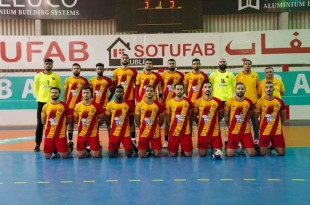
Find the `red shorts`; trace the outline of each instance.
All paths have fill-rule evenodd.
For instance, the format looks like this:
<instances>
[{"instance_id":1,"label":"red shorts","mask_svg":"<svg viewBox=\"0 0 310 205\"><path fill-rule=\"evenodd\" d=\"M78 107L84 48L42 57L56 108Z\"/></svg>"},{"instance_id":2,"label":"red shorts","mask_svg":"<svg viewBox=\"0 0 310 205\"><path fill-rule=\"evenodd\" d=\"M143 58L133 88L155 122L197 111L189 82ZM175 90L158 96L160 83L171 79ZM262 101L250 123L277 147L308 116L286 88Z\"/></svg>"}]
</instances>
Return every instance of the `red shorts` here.
<instances>
[{"instance_id":1,"label":"red shorts","mask_svg":"<svg viewBox=\"0 0 310 205\"><path fill-rule=\"evenodd\" d=\"M69 152L67 142L67 137L58 138L58 137L56 138L44 138L44 153L53 153L55 149L56 148L58 152L62 153L65 152Z\"/></svg>"},{"instance_id":2,"label":"red shorts","mask_svg":"<svg viewBox=\"0 0 310 205\"><path fill-rule=\"evenodd\" d=\"M98 135L97 137L86 137L78 136L77 141L77 151L82 151L87 149L85 148L89 145L90 146L90 150L95 151L99 151L100 149L100 144Z\"/></svg>"},{"instance_id":3,"label":"red shorts","mask_svg":"<svg viewBox=\"0 0 310 205\"><path fill-rule=\"evenodd\" d=\"M283 134L278 134L280 135L261 135L259 139L259 146L262 147L269 147L271 141L272 146L281 148L285 148L285 142Z\"/></svg>"},{"instance_id":4,"label":"red shorts","mask_svg":"<svg viewBox=\"0 0 310 205\"><path fill-rule=\"evenodd\" d=\"M245 148L254 148L254 143L253 138L251 133L243 134L230 134L229 132L228 137L227 148L230 149L237 149L238 147L239 142L241 142L242 147Z\"/></svg>"},{"instance_id":5,"label":"red shorts","mask_svg":"<svg viewBox=\"0 0 310 205\"><path fill-rule=\"evenodd\" d=\"M208 149L209 145L210 145L211 148L216 149L222 149L222 145L223 146L221 137L220 135L218 136L210 136L212 137L206 136L198 136L198 138L197 145L198 149Z\"/></svg>"},{"instance_id":6,"label":"red shorts","mask_svg":"<svg viewBox=\"0 0 310 205\"><path fill-rule=\"evenodd\" d=\"M169 152L173 153L177 153L179 149L179 145L181 145L181 149L185 152L192 152L193 149L192 138L191 134L180 134L182 135L178 136L169 135L168 142L168 148L167 148Z\"/></svg>"},{"instance_id":7,"label":"red shorts","mask_svg":"<svg viewBox=\"0 0 310 205\"><path fill-rule=\"evenodd\" d=\"M131 150L133 145L132 144L131 137L129 136L121 137L110 135L108 145L108 150L113 151L115 151L119 149L120 145L121 142L125 150Z\"/></svg>"},{"instance_id":8,"label":"red shorts","mask_svg":"<svg viewBox=\"0 0 310 205\"><path fill-rule=\"evenodd\" d=\"M151 144L151 148L155 150L161 150L162 148L162 146L161 137L153 138L145 137L141 137L141 136L139 137L138 148L140 150L146 150L150 147L149 145Z\"/></svg>"}]
</instances>

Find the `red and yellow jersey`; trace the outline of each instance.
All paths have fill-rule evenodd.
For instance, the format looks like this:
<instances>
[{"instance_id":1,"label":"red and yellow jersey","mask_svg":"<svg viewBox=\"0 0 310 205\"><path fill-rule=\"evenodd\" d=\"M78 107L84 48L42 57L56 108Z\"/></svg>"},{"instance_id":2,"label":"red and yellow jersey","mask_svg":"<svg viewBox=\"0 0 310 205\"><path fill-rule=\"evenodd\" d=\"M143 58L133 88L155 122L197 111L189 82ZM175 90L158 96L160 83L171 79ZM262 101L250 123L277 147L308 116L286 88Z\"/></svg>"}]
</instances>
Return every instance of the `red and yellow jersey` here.
<instances>
[{"instance_id":1,"label":"red and yellow jersey","mask_svg":"<svg viewBox=\"0 0 310 205\"><path fill-rule=\"evenodd\" d=\"M274 86L274 90L273 94L275 97L282 98L282 95L280 94L285 92L285 88L283 83L280 79L276 78L273 78L272 82ZM264 79L259 83L258 92L258 94L262 96L260 97L264 97L266 94L264 88L265 88L265 84L267 81L268 80Z\"/></svg>"},{"instance_id":2,"label":"red and yellow jersey","mask_svg":"<svg viewBox=\"0 0 310 205\"><path fill-rule=\"evenodd\" d=\"M120 67L113 71L113 79L114 85L119 85L123 86L124 90L124 99L127 100L134 100L134 86L137 75L137 73L136 69L132 68L125 69L125 70Z\"/></svg>"},{"instance_id":3,"label":"red and yellow jersey","mask_svg":"<svg viewBox=\"0 0 310 205\"><path fill-rule=\"evenodd\" d=\"M243 99L245 100L239 101L234 97L231 97L226 103L225 107L225 111L228 111L230 114L229 132L232 134L246 134L251 132L249 120L250 118L250 114L253 110L253 102L248 98Z\"/></svg>"},{"instance_id":4,"label":"red and yellow jersey","mask_svg":"<svg viewBox=\"0 0 310 205\"><path fill-rule=\"evenodd\" d=\"M82 94L81 89L83 86L88 84L88 80L82 76L78 77L71 76L71 77L66 78L64 85L64 90L66 90L67 91L66 102L70 109L73 109L76 104L80 102L82 98Z\"/></svg>"},{"instance_id":5,"label":"red and yellow jersey","mask_svg":"<svg viewBox=\"0 0 310 205\"><path fill-rule=\"evenodd\" d=\"M260 134L263 135L278 135L282 133L282 125L281 120L280 113L285 110L285 105L282 99L276 97L272 100L267 100L267 99L263 97L259 99L255 105L255 112L260 114Z\"/></svg>"},{"instance_id":6,"label":"red and yellow jersey","mask_svg":"<svg viewBox=\"0 0 310 205\"><path fill-rule=\"evenodd\" d=\"M167 71L165 71L161 76L163 84L163 98L164 106L167 102L167 101L173 98L175 94L174 92L174 88L175 84L179 83L183 83L184 78L184 74L178 71L171 73Z\"/></svg>"},{"instance_id":7,"label":"red and yellow jersey","mask_svg":"<svg viewBox=\"0 0 310 205\"><path fill-rule=\"evenodd\" d=\"M204 83L208 81L208 77L207 76L204 72L200 71L200 73L196 74L191 71L190 73L185 74L184 81L184 85L188 86L187 87L187 90L188 96L187 96L191 101L193 104L198 98L202 97L202 88Z\"/></svg>"},{"instance_id":8,"label":"red and yellow jersey","mask_svg":"<svg viewBox=\"0 0 310 205\"><path fill-rule=\"evenodd\" d=\"M96 77L91 78L90 81L90 86L92 87L93 91L93 100L97 103L103 107L107 107L106 106L108 102L108 90L114 86L112 80L109 78L104 76L100 79L99 79Z\"/></svg>"},{"instance_id":9,"label":"red and yellow jersey","mask_svg":"<svg viewBox=\"0 0 310 205\"><path fill-rule=\"evenodd\" d=\"M190 111L192 110L193 106L190 100L186 98L184 98L180 101L178 101L173 98L168 101L167 100L166 106L165 113L170 115L170 128L169 133L173 135L174 136L179 136L182 134L190 134L191 132L189 121L190 115Z\"/></svg>"},{"instance_id":10,"label":"red and yellow jersey","mask_svg":"<svg viewBox=\"0 0 310 205\"><path fill-rule=\"evenodd\" d=\"M94 102L93 102L89 105L85 105L82 101L75 106L74 111L74 118L79 120L78 121L78 135L82 137L98 137L99 128L98 123L98 116L104 114L104 109L98 104Z\"/></svg>"},{"instance_id":11,"label":"red and yellow jersey","mask_svg":"<svg viewBox=\"0 0 310 205\"><path fill-rule=\"evenodd\" d=\"M245 97L246 97L252 100L253 104L254 103L258 100L258 94L259 78L258 74L254 71L250 70L252 71L248 74L244 73L243 71L237 74L236 78L236 82L238 83L242 83L244 84L246 88Z\"/></svg>"},{"instance_id":12,"label":"red and yellow jersey","mask_svg":"<svg viewBox=\"0 0 310 205\"><path fill-rule=\"evenodd\" d=\"M120 103L118 103L114 101L109 102L106 107L105 114L111 116L110 134L114 136L121 137L130 137L130 132L129 115L134 114L134 105L130 102L125 100L124 102Z\"/></svg>"},{"instance_id":13,"label":"red and yellow jersey","mask_svg":"<svg viewBox=\"0 0 310 205\"><path fill-rule=\"evenodd\" d=\"M66 137L67 118L72 118L72 113L68 106L64 102L59 101L61 102L54 104L51 102L46 103L43 107L41 114L42 118L46 119L45 128L45 137L48 138L61 138Z\"/></svg>"},{"instance_id":14,"label":"red and yellow jersey","mask_svg":"<svg viewBox=\"0 0 310 205\"><path fill-rule=\"evenodd\" d=\"M217 98L214 97L210 100L206 100L202 97L195 102L194 107L194 112L198 113L198 136L219 136L220 134L220 129L218 115L220 111L223 111L223 104L221 100Z\"/></svg>"},{"instance_id":15,"label":"red and yellow jersey","mask_svg":"<svg viewBox=\"0 0 310 205\"><path fill-rule=\"evenodd\" d=\"M150 85L154 87L155 91L156 89L156 88L161 82L161 77L159 74L152 71L150 74L140 73L137 76L135 84L138 88L139 89L138 94L139 99L135 99L139 102L143 99L144 99L145 95L145 90L146 86ZM156 95L154 95L154 100L157 99Z\"/></svg>"},{"instance_id":16,"label":"red and yellow jersey","mask_svg":"<svg viewBox=\"0 0 310 205\"><path fill-rule=\"evenodd\" d=\"M140 125L139 129L140 137L143 137L156 138L160 137L159 116L163 114L164 114L164 109L162 105L157 101L152 102L154 103L149 104L143 100L137 104L137 105L135 109L135 114L140 116Z\"/></svg>"}]
</instances>

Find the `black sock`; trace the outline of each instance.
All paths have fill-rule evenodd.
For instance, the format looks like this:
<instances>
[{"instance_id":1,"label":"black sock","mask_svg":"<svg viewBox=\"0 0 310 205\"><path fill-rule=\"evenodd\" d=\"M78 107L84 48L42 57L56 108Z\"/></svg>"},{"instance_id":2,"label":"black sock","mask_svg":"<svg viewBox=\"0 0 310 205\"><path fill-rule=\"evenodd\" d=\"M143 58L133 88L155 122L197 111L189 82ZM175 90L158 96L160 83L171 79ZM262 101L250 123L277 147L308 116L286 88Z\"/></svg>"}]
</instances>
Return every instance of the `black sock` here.
<instances>
[{"instance_id":1,"label":"black sock","mask_svg":"<svg viewBox=\"0 0 310 205\"><path fill-rule=\"evenodd\" d=\"M136 138L135 133L135 131L131 132L130 133L131 138L135 138L134 139Z\"/></svg>"},{"instance_id":2,"label":"black sock","mask_svg":"<svg viewBox=\"0 0 310 205\"><path fill-rule=\"evenodd\" d=\"M73 133L68 133L68 138L71 142L73 138Z\"/></svg>"},{"instance_id":3,"label":"black sock","mask_svg":"<svg viewBox=\"0 0 310 205\"><path fill-rule=\"evenodd\" d=\"M168 135L165 135L165 141L168 141Z\"/></svg>"}]
</instances>

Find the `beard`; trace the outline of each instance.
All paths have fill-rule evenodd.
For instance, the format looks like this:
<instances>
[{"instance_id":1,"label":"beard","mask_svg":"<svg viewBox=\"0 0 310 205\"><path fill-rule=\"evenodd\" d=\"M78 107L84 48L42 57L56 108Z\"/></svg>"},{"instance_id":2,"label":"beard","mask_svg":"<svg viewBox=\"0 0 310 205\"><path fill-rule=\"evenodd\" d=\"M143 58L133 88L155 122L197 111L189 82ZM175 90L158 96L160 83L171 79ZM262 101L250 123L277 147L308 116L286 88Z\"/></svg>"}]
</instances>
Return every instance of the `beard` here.
<instances>
[{"instance_id":1,"label":"beard","mask_svg":"<svg viewBox=\"0 0 310 205\"><path fill-rule=\"evenodd\" d=\"M170 67L169 70L171 71L173 71L177 68L173 67Z\"/></svg>"},{"instance_id":2,"label":"beard","mask_svg":"<svg viewBox=\"0 0 310 205\"><path fill-rule=\"evenodd\" d=\"M244 93L236 93L237 96L241 98L242 97L244 96Z\"/></svg>"},{"instance_id":3,"label":"beard","mask_svg":"<svg viewBox=\"0 0 310 205\"><path fill-rule=\"evenodd\" d=\"M225 70L227 66L224 64L220 65L219 66L220 71L221 70Z\"/></svg>"},{"instance_id":4,"label":"beard","mask_svg":"<svg viewBox=\"0 0 310 205\"><path fill-rule=\"evenodd\" d=\"M177 95L176 93L177 97L182 97L183 95L183 93L177 93Z\"/></svg>"},{"instance_id":5,"label":"beard","mask_svg":"<svg viewBox=\"0 0 310 205\"><path fill-rule=\"evenodd\" d=\"M51 96L51 99L55 101L59 99L59 96Z\"/></svg>"},{"instance_id":6,"label":"beard","mask_svg":"<svg viewBox=\"0 0 310 205\"><path fill-rule=\"evenodd\" d=\"M80 73L77 73L75 72L73 73L75 77L81 76L80 75Z\"/></svg>"},{"instance_id":7,"label":"beard","mask_svg":"<svg viewBox=\"0 0 310 205\"><path fill-rule=\"evenodd\" d=\"M129 62L125 61L127 62L122 62L122 65L126 65L125 66L129 64Z\"/></svg>"}]
</instances>

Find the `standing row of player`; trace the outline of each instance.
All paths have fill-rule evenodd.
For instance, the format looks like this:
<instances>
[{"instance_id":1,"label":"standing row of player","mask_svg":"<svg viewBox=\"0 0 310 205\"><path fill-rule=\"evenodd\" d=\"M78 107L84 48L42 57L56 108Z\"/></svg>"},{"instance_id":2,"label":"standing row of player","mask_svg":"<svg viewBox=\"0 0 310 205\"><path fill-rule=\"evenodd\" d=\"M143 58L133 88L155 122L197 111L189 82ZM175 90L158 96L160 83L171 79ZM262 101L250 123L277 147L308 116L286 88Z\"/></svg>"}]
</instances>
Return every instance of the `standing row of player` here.
<instances>
[{"instance_id":1,"label":"standing row of player","mask_svg":"<svg viewBox=\"0 0 310 205\"><path fill-rule=\"evenodd\" d=\"M99 151L100 147L98 133L91 123L93 117L100 120L92 122L97 126L103 123L103 113L107 122L109 133L109 155L114 156L118 149L119 143L123 143L127 156L132 156L132 143L130 136L135 144L135 126L133 122L133 113L135 112L136 123L139 128L139 156L144 156L150 141L156 156L160 156L161 144L159 128L165 121L165 141L169 141L168 146L169 156L177 155L179 142L186 156L192 156L192 121L196 120L198 127L198 147L200 155L205 155L208 146L220 149L222 148L219 125L219 121L223 118L223 109L225 105L225 119L229 128L227 151L227 156L233 156L239 140L252 157L254 150L254 145L249 125L249 117L253 120L253 129L257 124L257 116L251 113L260 93L263 97L267 91L262 92L270 83L259 82L257 73L251 70L252 61L244 60L244 71L239 73L236 78L232 73L226 70L226 59L219 59L219 69L210 74L210 79L200 69L200 60L195 58L192 62L193 70L185 75L176 70L176 62L172 59L168 60L168 69L161 75L153 71L152 60L146 59L143 73L137 74L136 70L129 67L129 58L126 54L121 57L121 66L113 72L113 79L103 76L104 65L99 63L96 66L97 76L91 79L89 83L90 87L87 87L88 81L80 75L81 67L75 63L72 68L74 76L66 79L64 89L64 99L70 109L74 109L75 120L78 125L78 140L77 145L78 157L86 156L86 146L90 144L92 151ZM45 71L36 75L34 83L34 91L38 101L38 127L36 133L36 144L35 151L39 151L39 147L41 143L43 128L40 124L42 106L48 101L51 86L61 87L60 78L52 70L53 63L52 59L45 59ZM270 117L268 136L279 135L278 131L274 133L275 126L280 127L279 121L284 111L284 104L279 98L275 98L281 103L280 110L274 108L280 106L273 103L272 108L264 114ZM267 71L273 72L273 68L266 68L266 82L273 82L271 90L276 87L276 91L271 93L273 98L273 93L284 93L284 86L274 77L267 78ZM46 127L57 129L59 125L54 113L54 118L49 116L49 123L45 123ZM69 143L72 150L73 120L68 128ZM97 136L99 141L93 145L93 141ZM114 91L116 99L111 101ZM84 95L85 88L90 95ZM257 113L263 113L262 107ZM285 154L279 150L276 145L278 153ZM282 142L279 148L285 147ZM262 120L264 116L260 116L262 128ZM272 123L274 128L269 130ZM266 135L265 129L261 134ZM110 89L110 96L107 95ZM260 99L268 99L264 97Z\"/></svg>"}]
</instances>

